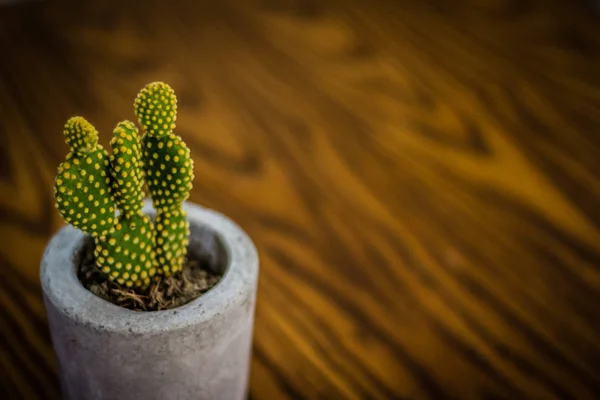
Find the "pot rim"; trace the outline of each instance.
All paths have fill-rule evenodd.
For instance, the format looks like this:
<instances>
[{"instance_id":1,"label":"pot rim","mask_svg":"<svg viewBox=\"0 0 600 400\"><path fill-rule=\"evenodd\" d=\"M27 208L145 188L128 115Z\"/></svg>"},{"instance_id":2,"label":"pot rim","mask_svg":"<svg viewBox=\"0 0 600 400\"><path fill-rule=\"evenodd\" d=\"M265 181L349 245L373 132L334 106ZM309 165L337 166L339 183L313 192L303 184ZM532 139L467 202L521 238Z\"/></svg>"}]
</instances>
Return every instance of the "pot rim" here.
<instances>
[{"instance_id":1,"label":"pot rim","mask_svg":"<svg viewBox=\"0 0 600 400\"><path fill-rule=\"evenodd\" d=\"M182 207L188 212L187 218L189 222L212 230L219 238L226 253L227 264L224 275L218 283L208 291L189 303L172 309L156 311L135 311L118 306L97 296L84 287L77 277L74 262L76 253L81 247L86 236L83 232L69 225L62 227L51 239L46 248L42 259L40 273L42 288L46 302L50 302L59 313L83 325L97 330L131 334L148 334L180 329L208 321L214 316L245 301L248 288L256 284L258 272L258 253L251 239L239 226L223 214L186 201ZM148 215L154 212L150 200L146 199L143 211Z\"/></svg>"}]
</instances>

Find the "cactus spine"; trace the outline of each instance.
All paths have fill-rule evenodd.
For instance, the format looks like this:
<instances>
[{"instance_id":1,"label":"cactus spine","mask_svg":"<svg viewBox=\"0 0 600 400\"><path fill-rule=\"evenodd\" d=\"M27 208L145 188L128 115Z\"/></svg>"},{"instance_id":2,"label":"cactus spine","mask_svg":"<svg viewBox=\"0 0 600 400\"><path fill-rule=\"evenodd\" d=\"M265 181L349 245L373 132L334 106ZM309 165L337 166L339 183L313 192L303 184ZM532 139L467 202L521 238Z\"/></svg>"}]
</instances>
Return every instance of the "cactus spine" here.
<instances>
[{"instance_id":1,"label":"cactus spine","mask_svg":"<svg viewBox=\"0 0 600 400\"><path fill-rule=\"evenodd\" d=\"M190 151L180 137L173 132L176 118L177 100L173 91L167 84L155 82L148 85L138 94L134 104L135 113L145 133L142 139L142 147L144 172L154 207L157 212L155 224L156 232L156 257L160 272L166 275L170 275L182 269L186 254L189 234L189 227L182 204L188 197L191 190L193 177L193 162L190 156Z\"/></svg>"}]
</instances>

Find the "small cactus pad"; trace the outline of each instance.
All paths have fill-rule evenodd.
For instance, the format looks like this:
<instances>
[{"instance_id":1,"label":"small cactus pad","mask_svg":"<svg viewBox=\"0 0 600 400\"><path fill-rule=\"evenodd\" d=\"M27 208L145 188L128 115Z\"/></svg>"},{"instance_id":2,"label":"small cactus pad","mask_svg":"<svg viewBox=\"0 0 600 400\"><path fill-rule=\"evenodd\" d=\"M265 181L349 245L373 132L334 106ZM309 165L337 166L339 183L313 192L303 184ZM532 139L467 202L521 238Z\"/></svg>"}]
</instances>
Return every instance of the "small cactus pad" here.
<instances>
[{"instance_id":1,"label":"small cactus pad","mask_svg":"<svg viewBox=\"0 0 600 400\"><path fill-rule=\"evenodd\" d=\"M80 153L87 153L95 148L98 143L98 133L94 126L93 126L86 120L82 117L72 117L66 122L64 129L64 134L66 139L66 143L70 146L73 152Z\"/></svg>"},{"instance_id":2,"label":"small cactus pad","mask_svg":"<svg viewBox=\"0 0 600 400\"><path fill-rule=\"evenodd\" d=\"M134 124L128 121L125 121L118 124L114 131L114 136L110 143L112 149L111 164L111 171L113 190L118 208L127 216L138 214L141 210L143 206L143 180L141 163L140 142L137 129Z\"/></svg>"},{"instance_id":3,"label":"small cactus pad","mask_svg":"<svg viewBox=\"0 0 600 400\"><path fill-rule=\"evenodd\" d=\"M151 135L144 135L142 142L145 174L147 183L155 209L166 208L172 209L180 208L182 203L188 198L192 187L193 176L193 162L190 156L190 151L180 137L171 133L166 136L158 137Z\"/></svg>"},{"instance_id":4,"label":"small cactus pad","mask_svg":"<svg viewBox=\"0 0 600 400\"><path fill-rule=\"evenodd\" d=\"M156 233L156 261L162 273L166 276L170 275L181 270L187 253L187 248L189 241L189 225L187 219L187 213L183 210L176 209L170 210L158 209L155 221Z\"/></svg>"},{"instance_id":5,"label":"small cactus pad","mask_svg":"<svg viewBox=\"0 0 600 400\"><path fill-rule=\"evenodd\" d=\"M173 90L167 84L160 82L149 83L143 90L141 90L134 102L134 109L137 117L145 132L157 136L164 136L171 132L175 127L177 100Z\"/></svg>"},{"instance_id":6,"label":"small cactus pad","mask_svg":"<svg viewBox=\"0 0 600 400\"><path fill-rule=\"evenodd\" d=\"M57 209L65 221L87 233L97 237L105 235L113 229L115 211L109 175L109 160L106 151L97 143L87 142L93 147L77 147L80 151L76 152L74 147L67 156L65 161L60 164L54 183L54 193ZM80 130L79 137L96 137L96 130L86 121L76 116L78 122L74 123L70 119L66 126L76 126L84 130ZM67 134L67 143L71 140ZM80 146L76 139L75 146Z\"/></svg>"},{"instance_id":7,"label":"small cactus pad","mask_svg":"<svg viewBox=\"0 0 600 400\"><path fill-rule=\"evenodd\" d=\"M96 263L99 269L113 280L120 284L128 287L145 288L150 284L151 278L157 271L154 265L155 256L153 248L154 244L154 236L153 225L149 217L141 214L129 216L120 215L114 230L104 237L97 239L95 251Z\"/></svg>"}]
</instances>

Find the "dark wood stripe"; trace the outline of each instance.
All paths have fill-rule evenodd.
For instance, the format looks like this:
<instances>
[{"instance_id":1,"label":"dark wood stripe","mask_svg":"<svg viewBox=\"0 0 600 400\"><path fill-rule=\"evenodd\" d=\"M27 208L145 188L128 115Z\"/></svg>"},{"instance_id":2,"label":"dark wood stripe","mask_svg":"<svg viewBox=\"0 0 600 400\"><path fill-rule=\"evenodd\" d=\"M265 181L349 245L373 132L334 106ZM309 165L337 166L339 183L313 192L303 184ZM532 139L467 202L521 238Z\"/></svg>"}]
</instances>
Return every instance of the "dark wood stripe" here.
<instances>
[{"instance_id":1,"label":"dark wood stripe","mask_svg":"<svg viewBox=\"0 0 600 400\"><path fill-rule=\"evenodd\" d=\"M53 365L48 363L46 357L40 357L37 352L27 341L28 336L17 319L11 315L11 313L6 310L2 310L2 317L6 324L6 328L11 331L12 335L18 342L21 347L21 354L31 360L31 361L40 371L40 375L48 379L49 383L56 385L48 388L49 389L57 389L57 375ZM22 307L17 307L20 315L28 316L31 320L39 318L30 311L32 310ZM42 332L35 332L38 333L42 333L41 342L45 345L47 345L49 341L48 329L44 327ZM19 294L12 290L12 294Z\"/></svg>"},{"instance_id":2,"label":"dark wood stripe","mask_svg":"<svg viewBox=\"0 0 600 400\"><path fill-rule=\"evenodd\" d=\"M23 301L18 304L20 307L20 313L27 316L25 320L33 326L33 330L39 338L42 343L46 344L50 344L50 334L45 315L40 315L29 305L27 301ZM39 298L42 296L40 288L36 287L34 291L26 294L27 287L16 279L13 278L19 275L15 274L7 277L6 284L0 284L0 288L12 299L22 299L24 295ZM48 366L50 372L53 369L52 366Z\"/></svg>"},{"instance_id":3,"label":"dark wood stripe","mask_svg":"<svg viewBox=\"0 0 600 400\"><path fill-rule=\"evenodd\" d=\"M0 392L3 393L3 398L10 400L19 400L23 398L17 385L18 384L9 378L9 373L6 369L0 360Z\"/></svg>"},{"instance_id":4,"label":"dark wood stripe","mask_svg":"<svg viewBox=\"0 0 600 400\"><path fill-rule=\"evenodd\" d=\"M3 346L2 357L6 357L23 378L23 382L18 382L19 386L26 382L28 387L30 387L37 396L37 398L42 399L48 390L48 386L45 383L43 378L40 378L40 373L31 364L33 357L27 354L28 344L26 344L23 338L19 337L13 322L7 320L7 313L0 307L0 320L4 328L0 332L0 339L5 345ZM25 362L24 357L30 360Z\"/></svg>"},{"instance_id":5,"label":"dark wood stripe","mask_svg":"<svg viewBox=\"0 0 600 400\"><path fill-rule=\"evenodd\" d=\"M257 361L261 363L271 374L279 386L290 399L295 400L299 400L306 399L288 380L280 371L276 364L274 364L258 346L254 346L253 350L253 354Z\"/></svg>"}]
</instances>

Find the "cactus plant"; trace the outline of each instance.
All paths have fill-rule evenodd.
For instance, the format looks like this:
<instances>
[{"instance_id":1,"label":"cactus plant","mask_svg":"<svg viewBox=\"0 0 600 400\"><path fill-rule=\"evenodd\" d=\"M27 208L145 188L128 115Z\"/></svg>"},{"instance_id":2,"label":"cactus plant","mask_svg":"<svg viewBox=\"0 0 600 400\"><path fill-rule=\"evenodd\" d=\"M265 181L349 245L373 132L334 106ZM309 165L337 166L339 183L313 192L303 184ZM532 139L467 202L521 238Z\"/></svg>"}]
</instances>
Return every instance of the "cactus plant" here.
<instances>
[{"instance_id":1,"label":"cactus plant","mask_svg":"<svg viewBox=\"0 0 600 400\"><path fill-rule=\"evenodd\" d=\"M181 270L186 254L189 232L189 228L185 212L182 208L182 204L188 197L192 186L193 174L193 164L189 150L180 137L173 132L176 118L177 100L173 90L163 82L155 82L146 86L138 95L134 102L135 113L145 133L142 140L144 171L150 194L156 211L156 256L161 274L170 275Z\"/></svg>"},{"instance_id":2,"label":"cactus plant","mask_svg":"<svg viewBox=\"0 0 600 400\"><path fill-rule=\"evenodd\" d=\"M156 274L170 276L181 270L186 257L189 229L182 203L188 198L193 178L193 165L189 150L181 138L174 133L176 114L176 100L173 90L164 83L157 82L147 85L135 99L135 112L145 133L141 140L135 124L125 120L115 127L110 145L113 154L109 156L98 142L98 131L82 117L74 117L68 120L64 130L66 141L70 149L65 161L59 165L54 187L56 206L65 221L91 235L95 240L96 265L110 280L127 287L146 289ZM149 189L156 212L155 224L142 211L145 181ZM119 216L114 216L118 208Z\"/></svg>"}]
</instances>

